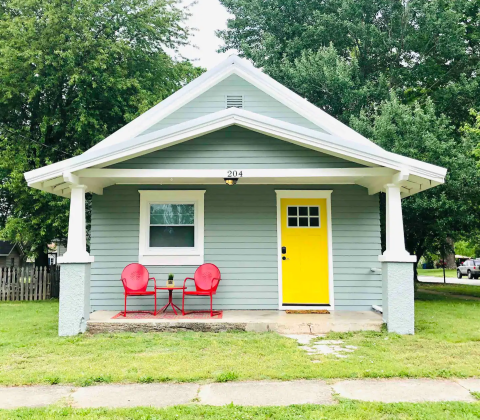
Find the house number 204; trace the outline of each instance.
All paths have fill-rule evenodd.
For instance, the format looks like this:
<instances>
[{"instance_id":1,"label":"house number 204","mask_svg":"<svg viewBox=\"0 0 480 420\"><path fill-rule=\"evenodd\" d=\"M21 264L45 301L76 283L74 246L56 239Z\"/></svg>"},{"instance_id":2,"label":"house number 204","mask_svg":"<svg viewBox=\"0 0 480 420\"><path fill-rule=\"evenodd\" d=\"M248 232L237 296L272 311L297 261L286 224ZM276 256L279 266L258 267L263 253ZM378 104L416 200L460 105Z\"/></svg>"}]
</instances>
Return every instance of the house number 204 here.
<instances>
[{"instance_id":1,"label":"house number 204","mask_svg":"<svg viewBox=\"0 0 480 420\"><path fill-rule=\"evenodd\" d=\"M235 178L244 176L243 175L243 171L232 170L228 170L230 171L227 171L229 179L231 177Z\"/></svg>"}]
</instances>

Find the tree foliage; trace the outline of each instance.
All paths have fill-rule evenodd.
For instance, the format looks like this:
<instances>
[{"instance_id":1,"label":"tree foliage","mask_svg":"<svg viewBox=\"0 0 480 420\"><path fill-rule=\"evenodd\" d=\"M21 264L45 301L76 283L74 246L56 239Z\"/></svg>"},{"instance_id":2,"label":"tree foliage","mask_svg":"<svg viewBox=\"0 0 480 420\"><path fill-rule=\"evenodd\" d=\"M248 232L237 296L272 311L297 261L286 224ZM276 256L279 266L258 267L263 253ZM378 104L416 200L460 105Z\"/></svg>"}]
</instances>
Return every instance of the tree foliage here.
<instances>
[{"instance_id":1,"label":"tree foliage","mask_svg":"<svg viewBox=\"0 0 480 420\"><path fill-rule=\"evenodd\" d=\"M172 59L167 53L188 42L189 31L184 22L189 13L177 4L177 0L7 0L0 3L0 174L2 181L0 192L1 234L5 239L27 243L31 252L38 253L54 238L64 238L66 233L68 200L28 188L23 180L23 172L79 154L92 146L187 83L202 71L185 61Z\"/></svg>"},{"instance_id":2,"label":"tree foliage","mask_svg":"<svg viewBox=\"0 0 480 420\"><path fill-rule=\"evenodd\" d=\"M285 72L285 63L292 65L297 62L301 71L305 57L311 56L331 45L342 59L352 62L357 69L354 73L354 79L365 89L369 87L375 90L377 84L386 80L390 88L394 89L399 97L411 100L422 98L426 95L432 96L439 113L445 113L459 128L468 117L470 108L478 108L480 88L476 76L479 70L480 6L479 0L392 0L330 0L326 1L306 0L220 0L233 16L228 22L228 29L218 32L225 42L224 50L234 48L278 80L300 92L298 84L292 84L290 68ZM305 86L304 93L308 93L307 99L322 106L322 102L316 102L319 93ZM388 98L388 92L383 91L384 99ZM341 119L343 114L333 115Z\"/></svg>"},{"instance_id":3,"label":"tree foliage","mask_svg":"<svg viewBox=\"0 0 480 420\"><path fill-rule=\"evenodd\" d=\"M418 102L403 105L394 94L388 101L383 102L373 114L368 117L364 111L358 118L352 118L351 124L353 128L365 135L387 150L447 168L448 170L445 184L436 187L404 199L403 203L406 243L408 251L417 255L419 259L427 252L445 248L446 238L460 239L464 232L473 230L480 206L480 194L471 193L480 190L480 177L473 154L474 143L469 135L463 136L459 142L455 137L455 129L444 115L437 116L432 99L428 99L423 106Z\"/></svg>"},{"instance_id":4,"label":"tree foliage","mask_svg":"<svg viewBox=\"0 0 480 420\"><path fill-rule=\"evenodd\" d=\"M480 194L478 172L472 152L478 141L478 124L470 109L480 110L480 88L477 76L480 68L480 0L327 0L221 0L233 17L229 20L227 29L218 33L225 41L224 50L234 48L278 80L332 115L355 128L387 150L449 168L446 184L408 198L403 202L407 248L419 256L426 252L439 249L448 238L455 240L477 228L479 205L477 198Z\"/></svg>"}]
</instances>

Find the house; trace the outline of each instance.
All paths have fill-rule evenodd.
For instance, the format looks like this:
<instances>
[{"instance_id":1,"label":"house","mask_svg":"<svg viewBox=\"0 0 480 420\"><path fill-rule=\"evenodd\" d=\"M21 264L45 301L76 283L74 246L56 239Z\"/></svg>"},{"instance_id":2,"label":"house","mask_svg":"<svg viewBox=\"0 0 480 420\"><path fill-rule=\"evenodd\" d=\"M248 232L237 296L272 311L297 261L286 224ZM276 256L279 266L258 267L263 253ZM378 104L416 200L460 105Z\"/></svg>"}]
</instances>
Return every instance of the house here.
<instances>
[{"instance_id":1,"label":"house","mask_svg":"<svg viewBox=\"0 0 480 420\"><path fill-rule=\"evenodd\" d=\"M0 241L0 267L20 267L24 263L25 259L24 253L22 249L18 244L5 241Z\"/></svg>"},{"instance_id":2,"label":"house","mask_svg":"<svg viewBox=\"0 0 480 420\"><path fill-rule=\"evenodd\" d=\"M334 311L370 311L373 305L383 307L383 317L390 331L406 334L414 333L413 263L417 259L405 250L401 199L443 183L447 169L388 152L308 102L235 55L227 59L81 155L28 172L25 176L29 186L71 199L67 252L58 260L62 265L59 329L61 336L82 332L91 311L123 309L123 289L119 278L123 267L130 262L144 263L159 282L164 282L171 271L180 280L191 275L199 264L212 261L220 268L223 278L213 304L219 309L282 310L290 308L327 308ZM85 193L93 194L90 253L86 249L85 217ZM386 251L381 253L379 194L386 192ZM132 309L151 308L151 301L131 300ZM209 303L195 299L186 302L189 308L198 308Z\"/></svg>"},{"instance_id":3,"label":"house","mask_svg":"<svg viewBox=\"0 0 480 420\"><path fill-rule=\"evenodd\" d=\"M57 263L58 258L62 256L66 252L66 248L63 243L63 242L57 239L55 239L52 243L48 245L48 264L49 266L56 265Z\"/></svg>"}]
</instances>

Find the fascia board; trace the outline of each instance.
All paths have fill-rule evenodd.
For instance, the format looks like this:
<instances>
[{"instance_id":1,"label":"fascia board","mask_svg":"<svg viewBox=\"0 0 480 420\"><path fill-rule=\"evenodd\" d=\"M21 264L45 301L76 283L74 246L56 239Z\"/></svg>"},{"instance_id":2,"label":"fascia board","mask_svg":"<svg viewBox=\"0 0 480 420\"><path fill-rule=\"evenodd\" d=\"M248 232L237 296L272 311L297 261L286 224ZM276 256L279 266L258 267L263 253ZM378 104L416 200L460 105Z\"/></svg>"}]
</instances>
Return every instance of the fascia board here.
<instances>
[{"instance_id":1,"label":"fascia board","mask_svg":"<svg viewBox=\"0 0 480 420\"><path fill-rule=\"evenodd\" d=\"M62 171L68 170L71 172L135 155L147 153L153 149L159 149L235 124L282 139L318 150L328 151L375 164L399 170L407 165L410 172L425 178L435 180L442 183L447 170L436 166L388 152L380 148L374 148L341 138L274 119L241 109L230 108L135 138L96 151L90 150L77 157L28 172L25 176L26 180L31 184L46 180L61 175Z\"/></svg>"}]
</instances>

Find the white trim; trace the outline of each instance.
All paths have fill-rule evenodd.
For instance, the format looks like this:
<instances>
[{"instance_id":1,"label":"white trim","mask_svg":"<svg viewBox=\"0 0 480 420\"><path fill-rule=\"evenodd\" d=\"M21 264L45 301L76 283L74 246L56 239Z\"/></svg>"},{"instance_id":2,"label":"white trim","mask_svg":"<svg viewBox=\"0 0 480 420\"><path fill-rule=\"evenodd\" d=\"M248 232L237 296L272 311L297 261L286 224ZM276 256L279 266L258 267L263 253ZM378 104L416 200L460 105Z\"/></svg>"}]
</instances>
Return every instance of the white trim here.
<instances>
[{"instance_id":1,"label":"white trim","mask_svg":"<svg viewBox=\"0 0 480 420\"><path fill-rule=\"evenodd\" d=\"M235 74L302 116L327 132L341 137L348 138L362 145L370 145L381 150L381 148L349 127L328 114L253 66L250 62L235 55L231 55L222 62L185 86L96 145L89 150L97 150L136 137L152 126L173 113L228 77Z\"/></svg>"},{"instance_id":2,"label":"white trim","mask_svg":"<svg viewBox=\"0 0 480 420\"><path fill-rule=\"evenodd\" d=\"M381 262L399 262L412 263L416 263L417 261L417 256L415 255L408 254L408 252L404 253L396 254L383 255L379 255L378 257L378 261Z\"/></svg>"},{"instance_id":3,"label":"white trim","mask_svg":"<svg viewBox=\"0 0 480 420\"><path fill-rule=\"evenodd\" d=\"M335 306L334 297L333 255L332 229L331 195L334 190L276 190L277 214L277 254L278 276L278 289L279 303L278 301L279 310L296 309L301 309L301 306L283 306L282 269L282 258L281 249L282 245L281 212L281 199L286 198L322 198L326 199L327 219L327 232L329 275L329 305L309 306L305 306L305 310L323 309L327 308L333 310Z\"/></svg>"},{"instance_id":4,"label":"white trim","mask_svg":"<svg viewBox=\"0 0 480 420\"><path fill-rule=\"evenodd\" d=\"M69 220L67 246L66 252L58 260L59 263L85 263L94 262L94 257L87 252L86 243L86 230L85 199L86 185L71 185L71 191Z\"/></svg>"},{"instance_id":5,"label":"white trim","mask_svg":"<svg viewBox=\"0 0 480 420\"><path fill-rule=\"evenodd\" d=\"M238 178L241 181L247 178L319 178L325 177L332 178L337 177L344 178L358 178L369 177L392 176L396 173L394 170L389 168L375 167L361 168L332 168L286 169L234 169L238 172L242 171L242 176ZM91 169L84 169L78 172L81 179L88 178L135 178L135 180L143 178L208 178L221 179L223 184L223 178L228 177L228 169L117 169L93 168Z\"/></svg>"},{"instance_id":6,"label":"white trim","mask_svg":"<svg viewBox=\"0 0 480 420\"><path fill-rule=\"evenodd\" d=\"M379 165L399 171L407 171L413 175L442 184L447 170L433 165L391 153L366 145L362 145L350 140L337 137L264 116L238 108L230 108L132 139L123 143L93 151L88 151L79 156L25 173L25 178L29 185L41 189L46 188L39 183L62 175L65 171L74 172L94 166L108 165L168 147L217 130L233 125L237 125L314 150L368 164ZM426 188L430 187L426 181Z\"/></svg>"},{"instance_id":7,"label":"white trim","mask_svg":"<svg viewBox=\"0 0 480 420\"><path fill-rule=\"evenodd\" d=\"M139 190L140 196L139 246L139 263L147 265L201 265L204 261L204 198L205 190ZM149 212L151 203L186 204L194 204L195 208L195 246L192 248L150 248L148 244Z\"/></svg>"}]
</instances>

